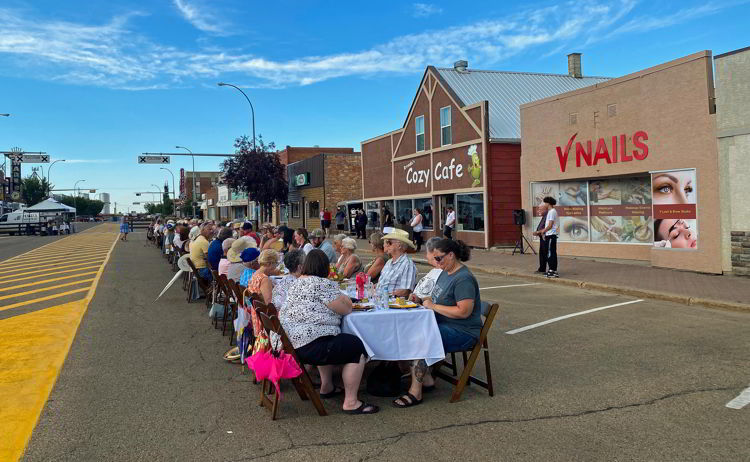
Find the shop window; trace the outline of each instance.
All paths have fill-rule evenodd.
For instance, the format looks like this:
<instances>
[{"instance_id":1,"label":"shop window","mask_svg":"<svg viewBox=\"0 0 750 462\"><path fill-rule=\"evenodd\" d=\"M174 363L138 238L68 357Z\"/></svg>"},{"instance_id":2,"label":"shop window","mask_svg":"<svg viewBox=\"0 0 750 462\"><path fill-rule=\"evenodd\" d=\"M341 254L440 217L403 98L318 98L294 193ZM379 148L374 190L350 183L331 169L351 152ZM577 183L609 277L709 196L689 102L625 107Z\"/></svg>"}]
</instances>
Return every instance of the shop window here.
<instances>
[{"instance_id":1,"label":"shop window","mask_svg":"<svg viewBox=\"0 0 750 462\"><path fill-rule=\"evenodd\" d=\"M431 196L427 198L420 198L414 199L414 208L417 208L421 210L423 219L422 220L423 227L430 230L433 228L434 218L433 201Z\"/></svg>"},{"instance_id":2,"label":"shop window","mask_svg":"<svg viewBox=\"0 0 750 462\"><path fill-rule=\"evenodd\" d=\"M412 199L406 200L396 200L396 224L399 225L404 226L408 225L411 221L412 217Z\"/></svg>"},{"instance_id":3,"label":"shop window","mask_svg":"<svg viewBox=\"0 0 750 462\"><path fill-rule=\"evenodd\" d=\"M291 208L291 214L292 218L300 218L300 203L298 202L293 202L290 204Z\"/></svg>"},{"instance_id":4,"label":"shop window","mask_svg":"<svg viewBox=\"0 0 750 462\"><path fill-rule=\"evenodd\" d=\"M425 151L425 143L424 120L424 116L419 116L415 118L416 147L416 152Z\"/></svg>"},{"instance_id":5,"label":"shop window","mask_svg":"<svg viewBox=\"0 0 750 462\"><path fill-rule=\"evenodd\" d=\"M289 206L287 205L281 205L280 208L280 223L288 223L289 217Z\"/></svg>"},{"instance_id":6,"label":"shop window","mask_svg":"<svg viewBox=\"0 0 750 462\"><path fill-rule=\"evenodd\" d=\"M313 202L308 202L308 218L319 219L320 207L319 202L317 201L311 201Z\"/></svg>"},{"instance_id":7,"label":"shop window","mask_svg":"<svg viewBox=\"0 0 750 462\"><path fill-rule=\"evenodd\" d=\"M484 213L483 194L468 194L456 195L457 203L457 219L459 231L484 231Z\"/></svg>"},{"instance_id":8,"label":"shop window","mask_svg":"<svg viewBox=\"0 0 750 462\"><path fill-rule=\"evenodd\" d=\"M440 115L441 137L441 145L443 146L452 144L451 116L451 106L440 108Z\"/></svg>"},{"instance_id":9,"label":"shop window","mask_svg":"<svg viewBox=\"0 0 750 462\"><path fill-rule=\"evenodd\" d=\"M246 213L246 209L243 207L233 207L234 211L234 218L237 219L242 219L245 217Z\"/></svg>"},{"instance_id":10,"label":"shop window","mask_svg":"<svg viewBox=\"0 0 750 462\"><path fill-rule=\"evenodd\" d=\"M376 201L370 202L365 202L365 211L367 215L368 220L367 224L367 228L377 229L381 228L380 213L380 202Z\"/></svg>"}]
</instances>

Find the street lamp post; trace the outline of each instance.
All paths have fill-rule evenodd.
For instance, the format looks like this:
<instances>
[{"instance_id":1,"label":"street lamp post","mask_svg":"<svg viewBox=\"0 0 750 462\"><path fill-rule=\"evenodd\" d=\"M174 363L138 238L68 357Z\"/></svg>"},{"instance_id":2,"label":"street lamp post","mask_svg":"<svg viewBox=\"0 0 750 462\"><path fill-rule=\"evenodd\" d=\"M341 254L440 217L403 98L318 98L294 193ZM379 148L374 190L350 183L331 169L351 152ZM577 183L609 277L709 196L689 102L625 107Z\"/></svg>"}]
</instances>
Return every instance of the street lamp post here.
<instances>
[{"instance_id":1,"label":"street lamp post","mask_svg":"<svg viewBox=\"0 0 750 462\"><path fill-rule=\"evenodd\" d=\"M77 219L77 191L76 193L77 184L81 182L85 182L87 180L83 179L82 179L75 182L73 190L74 194L74 209L75 207L74 216L74 223Z\"/></svg>"},{"instance_id":2,"label":"street lamp post","mask_svg":"<svg viewBox=\"0 0 750 462\"><path fill-rule=\"evenodd\" d=\"M176 216L176 206L175 201L176 203L175 182L175 178L173 172L170 170L166 168L162 167L159 168L167 171L171 174L172 178L173 188L172 187L173 203L173 215Z\"/></svg>"},{"instance_id":3,"label":"street lamp post","mask_svg":"<svg viewBox=\"0 0 750 462\"><path fill-rule=\"evenodd\" d=\"M53 165L57 163L58 162L65 162L65 159L58 159L53 162L49 165L47 174L48 188L47 194L49 195L51 191L50 176L50 171Z\"/></svg>"},{"instance_id":4,"label":"street lamp post","mask_svg":"<svg viewBox=\"0 0 750 462\"><path fill-rule=\"evenodd\" d=\"M243 90L237 86L232 84L223 82L219 82L217 86L227 86L232 87L241 92L249 104L251 108L252 122L253 144L253 151L257 150L256 149L256 143L255 126L254 109L252 104L250 100Z\"/></svg>"},{"instance_id":5,"label":"street lamp post","mask_svg":"<svg viewBox=\"0 0 750 462\"><path fill-rule=\"evenodd\" d=\"M194 160L194 156L192 151L186 147L182 146L175 146L176 149L185 149L191 154L192 162L193 175L192 176L192 203L193 215L192 213L193 218L196 218L196 208L195 204L196 200L196 192L195 188L196 180L196 176Z\"/></svg>"}]
</instances>

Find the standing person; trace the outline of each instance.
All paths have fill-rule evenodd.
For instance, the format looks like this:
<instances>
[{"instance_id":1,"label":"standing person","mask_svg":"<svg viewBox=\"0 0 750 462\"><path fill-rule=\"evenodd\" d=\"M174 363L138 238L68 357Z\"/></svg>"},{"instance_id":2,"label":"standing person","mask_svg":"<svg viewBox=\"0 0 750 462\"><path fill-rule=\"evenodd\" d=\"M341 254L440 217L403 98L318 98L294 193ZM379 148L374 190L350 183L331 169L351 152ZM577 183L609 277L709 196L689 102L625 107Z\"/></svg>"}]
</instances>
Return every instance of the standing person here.
<instances>
[{"instance_id":1,"label":"standing person","mask_svg":"<svg viewBox=\"0 0 750 462\"><path fill-rule=\"evenodd\" d=\"M357 238L364 238L366 225L364 224L366 220L366 216L361 210L357 210L355 218L355 229Z\"/></svg>"},{"instance_id":2,"label":"standing person","mask_svg":"<svg viewBox=\"0 0 750 462\"><path fill-rule=\"evenodd\" d=\"M329 235L331 223L332 216L330 211L326 208L325 207L323 214L323 229L325 232L327 238Z\"/></svg>"},{"instance_id":3,"label":"standing person","mask_svg":"<svg viewBox=\"0 0 750 462\"><path fill-rule=\"evenodd\" d=\"M558 263L556 246L559 233L559 219L558 214L555 208L556 201L553 197L547 196L543 200L547 210L545 222L545 226L542 230L534 232L541 238L545 240L548 250L547 262L549 269L545 275L549 278L558 278L557 265Z\"/></svg>"},{"instance_id":4,"label":"standing person","mask_svg":"<svg viewBox=\"0 0 750 462\"><path fill-rule=\"evenodd\" d=\"M536 272L541 273L546 273L547 269L547 264L548 248L547 243L542 236L536 233L542 230L546 225L547 207L546 203L542 202L538 207L539 211L541 214L541 219L538 225L536 231L532 234L540 236L539 259L539 266Z\"/></svg>"},{"instance_id":5,"label":"standing person","mask_svg":"<svg viewBox=\"0 0 750 462\"><path fill-rule=\"evenodd\" d=\"M342 231L345 229L346 213L345 213L343 208L339 208L335 216L336 223L337 227L337 230Z\"/></svg>"},{"instance_id":6,"label":"standing person","mask_svg":"<svg viewBox=\"0 0 750 462\"><path fill-rule=\"evenodd\" d=\"M123 217L120 226L120 240L122 241L126 241L129 230L129 226L125 218L126 217Z\"/></svg>"},{"instance_id":7,"label":"standing person","mask_svg":"<svg viewBox=\"0 0 750 462\"><path fill-rule=\"evenodd\" d=\"M383 226L386 227L393 227L393 217L391 212L387 206L384 208L383 215Z\"/></svg>"},{"instance_id":8,"label":"standing person","mask_svg":"<svg viewBox=\"0 0 750 462\"><path fill-rule=\"evenodd\" d=\"M322 208L319 213L320 227L322 229L324 229L324 211Z\"/></svg>"},{"instance_id":9,"label":"standing person","mask_svg":"<svg viewBox=\"0 0 750 462\"><path fill-rule=\"evenodd\" d=\"M456 214L452 206L446 206L447 213L446 220L443 232L445 238L452 239L452 233L455 227L456 219Z\"/></svg>"},{"instance_id":10,"label":"standing person","mask_svg":"<svg viewBox=\"0 0 750 462\"><path fill-rule=\"evenodd\" d=\"M414 240L416 245L416 251L420 253L423 240L422 234L423 228L423 217L420 209L416 207L413 211L413 217L410 223L411 228L412 226Z\"/></svg>"}]
</instances>

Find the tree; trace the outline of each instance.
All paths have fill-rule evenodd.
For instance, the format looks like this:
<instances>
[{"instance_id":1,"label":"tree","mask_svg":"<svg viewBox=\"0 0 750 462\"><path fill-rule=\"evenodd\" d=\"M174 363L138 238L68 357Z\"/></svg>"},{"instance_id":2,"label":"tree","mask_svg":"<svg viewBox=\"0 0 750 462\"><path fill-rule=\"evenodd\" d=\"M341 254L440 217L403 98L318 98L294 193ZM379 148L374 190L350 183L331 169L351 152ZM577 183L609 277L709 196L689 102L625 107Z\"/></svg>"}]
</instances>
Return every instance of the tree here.
<instances>
[{"instance_id":1,"label":"tree","mask_svg":"<svg viewBox=\"0 0 750 462\"><path fill-rule=\"evenodd\" d=\"M273 142L266 145L259 135L257 142L257 148L253 150L251 141L246 135L235 140L234 147L237 155L224 161L222 165L224 180L228 186L234 190L247 193L249 200L261 204L268 212L275 203L285 204L288 199L288 186L285 167L280 161Z\"/></svg>"},{"instance_id":2,"label":"tree","mask_svg":"<svg viewBox=\"0 0 750 462\"><path fill-rule=\"evenodd\" d=\"M169 194L169 190L167 185L165 185L162 203L146 203L144 207L147 213L152 214L173 215L173 202Z\"/></svg>"},{"instance_id":3,"label":"tree","mask_svg":"<svg viewBox=\"0 0 750 462\"><path fill-rule=\"evenodd\" d=\"M52 189L47 180L48 179L40 179L36 174L30 175L23 179L21 183L21 197L27 206L32 206L44 200L47 196L47 191Z\"/></svg>"},{"instance_id":4,"label":"tree","mask_svg":"<svg viewBox=\"0 0 750 462\"><path fill-rule=\"evenodd\" d=\"M93 217L101 213L104 206L104 202L97 200L92 200L86 197L79 197L75 198L72 196L65 195L61 197L60 202L66 205L76 208L76 214L80 216L89 216Z\"/></svg>"}]
</instances>

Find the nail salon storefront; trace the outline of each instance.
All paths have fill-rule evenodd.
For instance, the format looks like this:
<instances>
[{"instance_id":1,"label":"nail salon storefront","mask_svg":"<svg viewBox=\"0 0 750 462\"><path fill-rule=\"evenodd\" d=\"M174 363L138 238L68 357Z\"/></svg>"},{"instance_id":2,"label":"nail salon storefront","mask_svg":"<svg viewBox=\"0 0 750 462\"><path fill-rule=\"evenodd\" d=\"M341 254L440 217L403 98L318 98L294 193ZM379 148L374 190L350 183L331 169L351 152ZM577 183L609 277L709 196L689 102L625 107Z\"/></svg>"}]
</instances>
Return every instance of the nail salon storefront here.
<instances>
[{"instance_id":1,"label":"nail salon storefront","mask_svg":"<svg viewBox=\"0 0 750 462\"><path fill-rule=\"evenodd\" d=\"M702 52L590 87L521 105L522 142L521 173L522 203L528 214L524 233L530 239L540 220L537 207L546 195L557 199L561 225L558 249L561 255L643 260L655 266L714 273L722 273L719 167L716 134L714 88L711 52Z\"/></svg>"}]
</instances>

